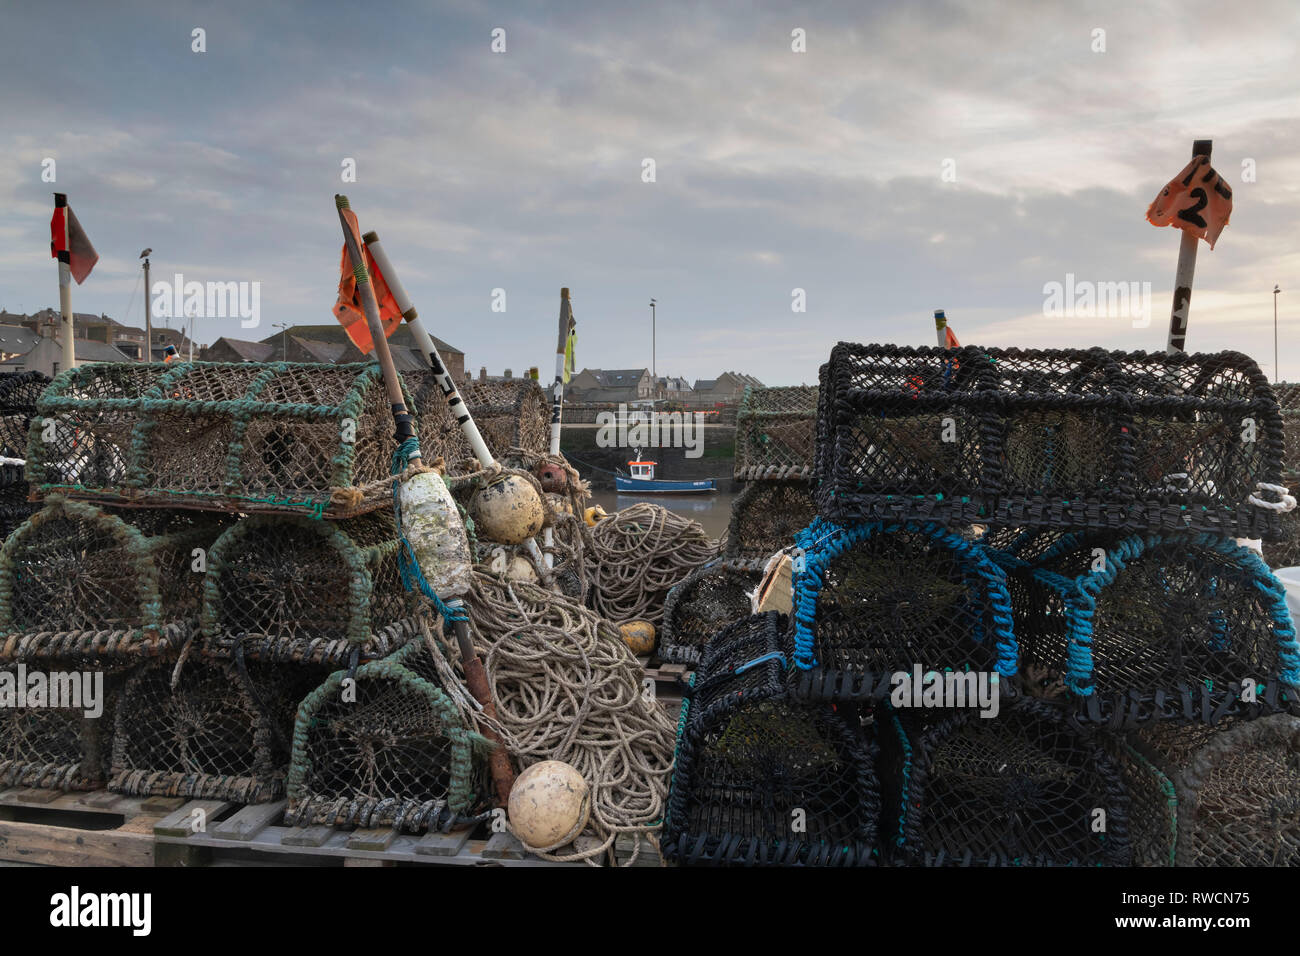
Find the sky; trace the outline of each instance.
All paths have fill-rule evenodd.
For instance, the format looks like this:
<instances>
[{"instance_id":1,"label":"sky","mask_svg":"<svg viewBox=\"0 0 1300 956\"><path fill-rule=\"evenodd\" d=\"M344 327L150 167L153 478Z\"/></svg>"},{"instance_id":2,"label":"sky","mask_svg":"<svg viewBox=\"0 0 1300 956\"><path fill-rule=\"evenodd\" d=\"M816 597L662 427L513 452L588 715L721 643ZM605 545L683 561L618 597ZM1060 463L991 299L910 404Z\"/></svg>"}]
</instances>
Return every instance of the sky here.
<instances>
[{"instance_id":1,"label":"sky","mask_svg":"<svg viewBox=\"0 0 1300 956\"><path fill-rule=\"evenodd\" d=\"M1213 250L1201 242L1189 322L1189 351L1245 350L1273 376L1273 285L1279 284L1280 376L1300 380L1300 69L1300 6L1293 2L1049 3L816 3L414 2L26 3L2 0L0 81L0 308L22 313L57 305L57 269L48 248L53 190L64 191L102 259L73 297L74 308L144 325L137 253L152 246L153 279L260 283L259 327L243 329L238 318L199 317L195 338L266 338L278 323L332 323L342 237L332 196L346 192L364 230L376 229L430 331L465 352L467 369L553 369L560 286L572 288L579 367L634 368L652 364L650 297L658 300L655 363L658 373L706 379L733 368L772 384L812 383L836 341L933 344L932 310L942 306L963 345L1161 349L1165 346L1179 233L1145 222L1146 206L1188 161L1193 139L1213 138L1213 164L1235 192L1232 219ZM1077 283L1149 283L1149 324L1126 315L1052 314L1046 288ZM42 180L45 159L55 160L55 183ZM345 160L355 161L355 182L342 182Z\"/></svg>"}]
</instances>

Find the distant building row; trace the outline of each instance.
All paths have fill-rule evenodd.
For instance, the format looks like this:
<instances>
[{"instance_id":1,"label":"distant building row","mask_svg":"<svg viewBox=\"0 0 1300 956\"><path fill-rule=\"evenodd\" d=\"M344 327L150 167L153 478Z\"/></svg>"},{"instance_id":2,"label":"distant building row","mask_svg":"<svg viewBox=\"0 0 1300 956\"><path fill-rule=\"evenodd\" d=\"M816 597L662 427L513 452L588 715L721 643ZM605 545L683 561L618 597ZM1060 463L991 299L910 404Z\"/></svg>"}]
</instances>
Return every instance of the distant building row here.
<instances>
[{"instance_id":1,"label":"distant building row","mask_svg":"<svg viewBox=\"0 0 1300 956\"><path fill-rule=\"evenodd\" d=\"M697 379L692 385L685 378L660 376L656 381L648 368L609 370L583 368L565 388L565 401L584 403L633 403L659 400L701 407L724 403L729 404L739 402L747 386L761 387L763 383L753 376L733 371L724 372L714 379Z\"/></svg>"}]
</instances>

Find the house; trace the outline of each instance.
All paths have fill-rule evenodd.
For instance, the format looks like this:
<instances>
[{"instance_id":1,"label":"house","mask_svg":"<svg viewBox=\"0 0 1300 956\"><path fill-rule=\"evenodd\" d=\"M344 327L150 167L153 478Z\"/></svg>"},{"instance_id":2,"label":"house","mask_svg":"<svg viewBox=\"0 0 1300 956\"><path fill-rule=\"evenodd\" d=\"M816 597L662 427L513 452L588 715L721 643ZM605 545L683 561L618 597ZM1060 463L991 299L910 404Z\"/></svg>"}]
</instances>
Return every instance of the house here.
<instances>
[{"instance_id":1,"label":"house","mask_svg":"<svg viewBox=\"0 0 1300 956\"><path fill-rule=\"evenodd\" d=\"M743 396L745 388L749 386L762 387L762 382L753 376L737 372L728 371L711 380L697 380L694 384L694 403L699 404L737 404Z\"/></svg>"},{"instance_id":2,"label":"house","mask_svg":"<svg viewBox=\"0 0 1300 956\"><path fill-rule=\"evenodd\" d=\"M344 328L336 323L325 325L292 325L260 341L274 348L273 361L285 353L289 361L342 362L374 361L373 354L364 355L353 345ZM387 339L398 371L416 370L428 367L418 352L408 325L402 322ZM433 336L433 341L449 373L455 381L464 381L464 352ZM292 342L296 337L300 341L296 351Z\"/></svg>"},{"instance_id":3,"label":"house","mask_svg":"<svg viewBox=\"0 0 1300 956\"><path fill-rule=\"evenodd\" d=\"M604 370L583 368L565 387L565 400L583 403L603 403L614 404L653 400L655 396L654 381L648 368Z\"/></svg>"},{"instance_id":4,"label":"house","mask_svg":"<svg viewBox=\"0 0 1300 956\"><path fill-rule=\"evenodd\" d=\"M25 355L39 342L40 336L34 331L21 325L5 324L0 324L0 364ZM9 314L3 314L3 319L17 318Z\"/></svg>"},{"instance_id":5,"label":"house","mask_svg":"<svg viewBox=\"0 0 1300 956\"><path fill-rule=\"evenodd\" d=\"M153 360L162 361L166 358L166 349L168 345L176 347L178 356L187 361L192 353L197 358L201 356L203 347L196 343L192 343L190 339L182 330L165 327L160 328L155 325L152 329L152 346Z\"/></svg>"},{"instance_id":6,"label":"house","mask_svg":"<svg viewBox=\"0 0 1300 956\"><path fill-rule=\"evenodd\" d=\"M664 376L658 378L656 393L657 397L668 401L683 402L690 402L694 400L694 392L689 382L682 377Z\"/></svg>"},{"instance_id":7,"label":"house","mask_svg":"<svg viewBox=\"0 0 1300 956\"><path fill-rule=\"evenodd\" d=\"M128 359L140 359L144 352L145 334L144 330L125 325L103 314L73 312L74 337L103 343L115 347ZM61 314L53 308L47 308L30 315L14 316L6 315L0 316L0 323L18 319L17 323L47 338L57 337L61 324Z\"/></svg>"},{"instance_id":8,"label":"house","mask_svg":"<svg viewBox=\"0 0 1300 956\"><path fill-rule=\"evenodd\" d=\"M15 355L0 363L0 370L8 372L23 372L38 371L52 378L62 370L62 347L60 339L49 337L39 337L32 348L23 354ZM131 361L130 357L111 345L91 340L74 337L75 357L78 365L108 362L115 363Z\"/></svg>"},{"instance_id":9,"label":"house","mask_svg":"<svg viewBox=\"0 0 1300 956\"><path fill-rule=\"evenodd\" d=\"M276 357L277 349L268 343L257 342L221 337L210 346L204 348L200 355L200 360L216 362L263 362L272 361Z\"/></svg>"}]
</instances>

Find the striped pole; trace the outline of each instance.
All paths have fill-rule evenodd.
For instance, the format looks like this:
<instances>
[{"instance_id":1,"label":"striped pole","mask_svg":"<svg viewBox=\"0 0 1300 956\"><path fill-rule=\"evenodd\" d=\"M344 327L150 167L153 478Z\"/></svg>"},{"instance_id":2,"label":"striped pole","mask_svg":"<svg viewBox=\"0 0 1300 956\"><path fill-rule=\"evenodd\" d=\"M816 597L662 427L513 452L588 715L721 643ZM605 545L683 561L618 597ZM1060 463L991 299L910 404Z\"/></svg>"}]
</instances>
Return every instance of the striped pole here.
<instances>
[{"instance_id":1,"label":"striped pole","mask_svg":"<svg viewBox=\"0 0 1300 956\"><path fill-rule=\"evenodd\" d=\"M1191 291L1199 242L1198 237L1186 230L1180 230L1181 238L1176 272L1167 348L1167 354L1171 355L1184 352L1190 305ZM1208 164L1212 146L1212 140L1196 140L1193 145L1192 156L1205 156Z\"/></svg>"}]
</instances>

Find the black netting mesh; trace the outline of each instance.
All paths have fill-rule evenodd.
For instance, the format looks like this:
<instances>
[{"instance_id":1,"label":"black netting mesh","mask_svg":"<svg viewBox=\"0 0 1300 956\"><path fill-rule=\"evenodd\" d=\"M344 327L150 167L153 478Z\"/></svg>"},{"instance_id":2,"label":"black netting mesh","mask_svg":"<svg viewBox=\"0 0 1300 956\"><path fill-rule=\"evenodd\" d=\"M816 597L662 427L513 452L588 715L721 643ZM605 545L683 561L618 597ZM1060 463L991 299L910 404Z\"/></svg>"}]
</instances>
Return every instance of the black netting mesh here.
<instances>
[{"instance_id":1,"label":"black netting mesh","mask_svg":"<svg viewBox=\"0 0 1300 956\"><path fill-rule=\"evenodd\" d=\"M1005 701L998 716L986 719L971 711L926 718L910 713L888 712L878 717L886 819L894 831L887 843L898 861L910 865L1129 865L1133 859L1129 833L1130 801L1117 766L1098 741L1073 730L1058 707L1022 697L1014 703Z\"/></svg>"},{"instance_id":2,"label":"black netting mesh","mask_svg":"<svg viewBox=\"0 0 1300 956\"><path fill-rule=\"evenodd\" d=\"M1134 734L1134 746L1173 781L1177 796L1177 866L1300 866L1300 719L1287 715L1275 715L1254 720L1229 719L1216 726L1160 724Z\"/></svg>"},{"instance_id":3,"label":"black netting mesh","mask_svg":"<svg viewBox=\"0 0 1300 956\"><path fill-rule=\"evenodd\" d=\"M398 536L392 511L380 511L337 523L287 516L257 515L242 519L216 541L209 556L203 611L204 642L209 652L228 653L235 644L242 644L247 654L262 658L289 657L341 663L355 651L368 658L404 643L414 631L408 621L418 608L414 594L404 589L398 567Z\"/></svg>"},{"instance_id":4,"label":"black netting mesh","mask_svg":"<svg viewBox=\"0 0 1300 956\"><path fill-rule=\"evenodd\" d=\"M511 380L498 382L472 382L465 389L463 395L465 403L489 449L499 457L512 448L517 448L528 454L540 454L548 451L550 439L550 406L546 394L537 382L530 380ZM460 460L448 458L449 466L473 455L465 444ZM467 466L476 471L479 465L474 461Z\"/></svg>"},{"instance_id":5,"label":"black netting mesh","mask_svg":"<svg viewBox=\"0 0 1300 956\"><path fill-rule=\"evenodd\" d=\"M176 647L197 627L203 584L202 565L195 567L195 549L207 551L223 527L220 520L196 512L111 510L53 495L42 509L8 538L0 552L0 658L27 655L152 656Z\"/></svg>"},{"instance_id":6,"label":"black netting mesh","mask_svg":"<svg viewBox=\"0 0 1300 956\"><path fill-rule=\"evenodd\" d=\"M760 568L771 554L791 545L797 532L808 525L817 513L809 484L804 481L756 481L747 483L733 500L725 552L729 560L747 562Z\"/></svg>"},{"instance_id":7,"label":"black netting mesh","mask_svg":"<svg viewBox=\"0 0 1300 956\"><path fill-rule=\"evenodd\" d=\"M27 448L29 481L38 488L111 503L251 512L257 511L342 516L383 508L388 495L393 421L377 364L217 363L92 364L62 373L40 396L36 418L53 422L52 434L33 424ZM429 398L434 418L442 414ZM421 412L408 393L408 405Z\"/></svg>"},{"instance_id":8,"label":"black netting mesh","mask_svg":"<svg viewBox=\"0 0 1300 956\"><path fill-rule=\"evenodd\" d=\"M344 697L343 672L336 672L304 699L297 717L288 790L290 804L286 819L297 825L390 826L415 832L467 823L482 809L486 787L483 739L468 730L449 698L438 685L432 662L422 642L414 642L387 659L362 665L357 671L353 698Z\"/></svg>"},{"instance_id":9,"label":"black netting mesh","mask_svg":"<svg viewBox=\"0 0 1300 956\"><path fill-rule=\"evenodd\" d=\"M808 479L812 471L816 432L817 388L808 386L770 387L747 386L737 413L734 476L741 480L758 480Z\"/></svg>"},{"instance_id":10,"label":"black netting mesh","mask_svg":"<svg viewBox=\"0 0 1300 956\"><path fill-rule=\"evenodd\" d=\"M860 526L848 530L815 523L801 537L807 571L795 571L796 643L800 696L831 698L883 696L889 690L888 675L915 669L997 672L1010 676L1015 672L1014 640L1002 573L968 542L935 528Z\"/></svg>"},{"instance_id":11,"label":"black netting mesh","mask_svg":"<svg viewBox=\"0 0 1300 956\"><path fill-rule=\"evenodd\" d=\"M175 663L167 661L141 666L127 680L116 714L109 790L128 794L223 799L249 803L267 802L283 795L295 711L301 698L322 679L326 670L317 666L190 660L183 663L177 676Z\"/></svg>"},{"instance_id":12,"label":"black netting mesh","mask_svg":"<svg viewBox=\"0 0 1300 956\"><path fill-rule=\"evenodd\" d=\"M786 697L782 675L786 659L781 649L785 620L771 611L731 626L711 645L695 679L694 692L679 730L678 750L663 838L664 857L687 864L863 866L874 865L880 794L874 773L874 755L857 728L828 705L793 702Z\"/></svg>"},{"instance_id":13,"label":"black netting mesh","mask_svg":"<svg viewBox=\"0 0 1300 956\"><path fill-rule=\"evenodd\" d=\"M1294 707L1300 675L1300 655L1281 586L1254 554L1227 541L1200 536L1130 537L1117 542L1082 535L1067 537L1026 566L1012 567L1007 573L1023 676L1054 697L1074 696L1079 718L1116 726L1135 726L1157 719L1214 721L1228 713L1254 715ZM1242 700L1248 681L1254 682L1256 701Z\"/></svg>"},{"instance_id":14,"label":"black netting mesh","mask_svg":"<svg viewBox=\"0 0 1300 956\"><path fill-rule=\"evenodd\" d=\"M731 565L724 562L697 569L670 591L665 603L663 627L657 652L664 661L688 664L696 663L710 640L727 625L750 616L751 610L750 594L760 583L760 573Z\"/></svg>"},{"instance_id":15,"label":"black netting mesh","mask_svg":"<svg viewBox=\"0 0 1300 956\"><path fill-rule=\"evenodd\" d=\"M1125 790L1130 800L1129 835L1132 848L1132 864L1136 866L1156 867L1176 865L1177 824L1179 807L1174 784L1143 752L1135 748L1127 736L1119 734L1104 734L1098 737L1119 769Z\"/></svg>"},{"instance_id":16,"label":"black netting mesh","mask_svg":"<svg viewBox=\"0 0 1300 956\"><path fill-rule=\"evenodd\" d=\"M16 695L0 708L0 785L69 790L95 790L105 785L107 778L116 706L125 678L124 665L105 666L81 660L46 660L30 664L7 664L0 668L0 686ZM37 686L43 686L38 701L29 696ZM32 673L40 672L42 685L33 684ZM22 707L16 696L22 686Z\"/></svg>"},{"instance_id":17,"label":"black netting mesh","mask_svg":"<svg viewBox=\"0 0 1300 956\"><path fill-rule=\"evenodd\" d=\"M16 373L0 373L0 456L19 459L25 459L31 421L35 414L37 401L51 380L40 372L20 372Z\"/></svg>"},{"instance_id":18,"label":"black netting mesh","mask_svg":"<svg viewBox=\"0 0 1300 956\"><path fill-rule=\"evenodd\" d=\"M1176 355L1070 350L933 349L839 344L823 369L819 404L817 468L818 502L823 515L839 521L907 518L1025 526L1106 527L1129 531L1194 529L1252 537L1274 537L1279 532L1277 511L1251 503L1251 496L1273 503L1281 476L1284 433L1275 395L1255 363L1242 354Z\"/></svg>"}]
</instances>

